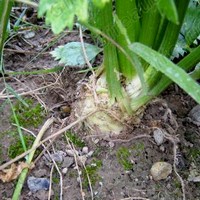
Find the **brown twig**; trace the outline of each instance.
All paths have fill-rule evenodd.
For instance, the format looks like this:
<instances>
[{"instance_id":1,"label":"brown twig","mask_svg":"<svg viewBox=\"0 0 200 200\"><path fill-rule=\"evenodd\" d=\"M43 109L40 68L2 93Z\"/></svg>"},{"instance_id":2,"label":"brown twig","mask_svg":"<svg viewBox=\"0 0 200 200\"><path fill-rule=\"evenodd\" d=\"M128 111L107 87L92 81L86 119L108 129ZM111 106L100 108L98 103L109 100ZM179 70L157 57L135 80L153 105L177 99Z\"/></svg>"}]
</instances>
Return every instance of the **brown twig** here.
<instances>
[{"instance_id":1,"label":"brown twig","mask_svg":"<svg viewBox=\"0 0 200 200\"><path fill-rule=\"evenodd\" d=\"M61 129L55 133L49 136L43 140L36 146L28 150L15 158L0 166L0 170L3 170L4 169L13 163L23 158L28 154L33 151L41 145L47 141L55 137L60 135L70 129L74 126L81 122L82 122L89 117L98 111L99 110L96 110L92 112L87 115L82 117L75 121L65 127Z\"/></svg>"}]
</instances>

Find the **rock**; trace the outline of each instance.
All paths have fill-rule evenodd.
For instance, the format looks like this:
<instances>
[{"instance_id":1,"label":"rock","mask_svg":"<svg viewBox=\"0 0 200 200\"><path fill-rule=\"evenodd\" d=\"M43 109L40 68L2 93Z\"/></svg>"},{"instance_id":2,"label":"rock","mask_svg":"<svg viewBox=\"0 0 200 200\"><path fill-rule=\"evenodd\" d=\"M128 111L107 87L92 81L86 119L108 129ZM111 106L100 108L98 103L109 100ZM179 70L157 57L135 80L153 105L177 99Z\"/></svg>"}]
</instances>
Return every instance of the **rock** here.
<instances>
[{"instance_id":1,"label":"rock","mask_svg":"<svg viewBox=\"0 0 200 200\"><path fill-rule=\"evenodd\" d=\"M199 183L200 181L200 176L196 176L198 177L190 177L189 176L188 181L192 182L196 182Z\"/></svg>"},{"instance_id":2,"label":"rock","mask_svg":"<svg viewBox=\"0 0 200 200\"><path fill-rule=\"evenodd\" d=\"M200 126L200 105L195 106L191 111L190 111L188 115L190 119L191 119L193 123L199 126Z\"/></svg>"},{"instance_id":3,"label":"rock","mask_svg":"<svg viewBox=\"0 0 200 200\"><path fill-rule=\"evenodd\" d=\"M63 159L66 154L66 153L62 151L59 151L53 154L51 154L51 158L56 162L58 163L62 163L63 161Z\"/></svg>"},{"instance_id":4,"label":"rock","mask_svg":"<svg viewBox=\"0 0 200 200\"><path fill-rule=\"evenodd\" d=\"M62 172L64 175L67 174L68 170L68 168L64 168L63 167Z\"/></svg>"},{"instance_id":5,"label":"rock","mask_svg":"<svg viewBox=\"0 0 200 200\"><path fill-rule=\"evenodd\" d=\"M70 157L67 156L66 158L65 156L62 164L62 168L69 168L72 164L73 166L74 160L74 158Z\"/></svg>"},{"instance_id":6,"label":"rock","mask_svg":"<svg viewBox=\"0 0 200 200\"><path fill-rule=\"evenodd\" d=\"M74 154L78 155L78 151L76 150L66 150L66 152L69 156L74 157Z\"/></svg>"},{"instance_id":7,"label":"rock","mask_svg":"<svg viewBox=\"0 0 200 200\"><path fill-rule=\"evenodd\" d=\"M163 143L165 139L164 134L162 129L155 129L153 133L153 136L155 141L158 146L162 144Z\"/></svg>"},{"instance_id":8,"label":"rock","mask_svg":"<svg viewBox=\"0 0 200 200\"><path fill-rule=\"evenodd\" d=\"M41 190L35 193L34 192L34 196L33 194L34 199L43 200L47 200L48 198L49 192L44 190ZM52 192L54 191L51 191L51 195L52 197L54 193Z\"/></svg>"},{"instance_id":9,"label":"rock","mask_svg":"<svg viewBox=\"0 0 200 200\"><path fill-rule=\"evenodd\" d=\"M85 165L85 164L87 160L87 158L84 154L83 156L79 156L77 157L78 165L80 166Z\"/></svg>"},{"instance_id":10,"label":"rock","mask_svg":"<svg viewBox=\"0 0 200 200\"><path fill-rule=\"evenodd\" d=\"M94 152L95 151L91 151L85 156L89 158L89 157L93 157L92 156Z\"/></svg>"},{"instance_id":11,"label":"rock","mask_svg":"<svg viewBox=\"0 0 200 200\"><path fill-rule=\"evenodd\" d=\"M196 165L194 162L192 162L190 168L189 167L189 172L188 181L193 182L198 182L196 183L200 182L200 180L199 167L197 166Z\"/></svg>"},{"instance_id":12,"label":"rock","mask_svg":"<svg viewBox=\"0 0 200 200\"><path fill-rule=\"evenodd\" d=\"M84 155L85 154L88 154L89 150L88 147L83 147L82 151Z\"/></svg>"},{"instance_id":13,"label":"rock","mask_svg":"<svg viewBox=\"0 0 200 200\"><path fill-rule=\"evenodd\" d=\"M35 176L38 177L43 177L47 175L48 174L46 169L38 169L40 170L36 170L34 173Z\"/></svg>"},{"instance_id":14,"label":"rock","mask_svg":"<svg viewBox=\"0 0 200 200\"><path fill-rule=\"evenodd\" d=\"M41 190L48 190L50 185L50 183L49 179L45 178L38 178L31 176L30 177L29 176L27 181L28 189L29 187L30 191L35 192Z\"/></svg>"},{"instance_id":15,"label":"rock","mask_svg":"<svg viewBox=\"0 0 200 200\"><path fill-rule=\"evenodd\" d=\"M151 168L150 172L154 180L157 181L164 179L166 179L167 178L170 173L171 175L172 169L172 165L166 162L156 162L156 164L155 162Z\"/></svg>"},{"instance_id":16,"label":"rock","mask_svg":"<svg viewBox=\"0 0 200 200\"><path fill-rule=\"evenodd\" d=\"M25 39L30 39L34 37L35 37L35 32L31 31L26 31L23 35Z\"/></svg>"},{"instance_id":17,"label":"rock","mask_svg":"<svg viewBox=\"0 0 200 200\"><path fill-rule=\"evenodd\" d=\"M115 146L114 142L110 141L109 143L109 147L112 148Z\"/></svg>"},{"instance_id":18,"label":"rock","mask_svg":"<svg viewBox=\"0 0 200 200\"><path fill-rule=\"evenodd\" d=\"M95 139L94 141L93 139L94 144L98 144L100 140L99 139Z\"/></svg>"},{"instance_id":19,"label":"rock","mask_svg":"<svg viewBox=\"0 0 200 200\"><path fill-rule=\"evenodd\" d=\"M165 151L165 148L162 144L159 149L163 152Z\"/></svg>"}]
</instances>

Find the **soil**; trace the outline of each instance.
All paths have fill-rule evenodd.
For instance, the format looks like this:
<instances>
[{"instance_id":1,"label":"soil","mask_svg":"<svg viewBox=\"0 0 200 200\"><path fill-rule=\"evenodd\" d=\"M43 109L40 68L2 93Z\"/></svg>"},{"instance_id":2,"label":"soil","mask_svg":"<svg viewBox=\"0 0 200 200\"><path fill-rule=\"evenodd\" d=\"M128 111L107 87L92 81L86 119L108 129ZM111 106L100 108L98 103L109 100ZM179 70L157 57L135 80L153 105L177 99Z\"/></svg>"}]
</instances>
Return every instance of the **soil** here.
<instances>
[{"instance_id":1,"label":"soil","mask_svg":"<svg viewBox=\"0 0 200 200\"><path fill-rule=\"evenodd\" d=\"M183 192L181 186L180 180L173 169L172 173L164 180L154 181L150 173L150 169L155 162L164 161L173 165L174 159L174 146L172 140L166 139L163 144L157 145L154 140L153 135L154 128L156 127L179 139L176 157L176 169L183 180L185 187L186 199L191 200L200 200L199 182L188 181L188 176L195 172L197 178L200 174L198 171L200 164L200 127L188 120L188 114L196 104L191 98L175 85L172 85L156 99L147 105L142 119L140 124L132 127L130 131L121 133L121 135L105 139L98 136L91 137L87 137L86 130L77 125L71 129L71 133L75 134L93 154L87 158L86 166L95 166L96 162L102 163L90 173L87 167L92 184L92 191L95 200L149 199L154 200L177 200L182 199ZM38 102L48 111L44 121L53 115L57 119L48 132L48 135L52 134L71 123L70 113L70 109L78 96L77 92L81 82L88 78L89 73L76 73L81 69L66 67L60 72L40 75L23 75L7 76L6 81L18 94L29 91L29 94L23 96L31 98ZM19 34L11 39L5 48L4 54L5 70L16 72L29 71L56 67L59 63L52 58L49 52L59 45L62 45L72 41L79 41L79 34L76 30L67 33L59 40L55 41L56 37L47 29L39 28L36 30L32 30L36 35L29 39L25 39L23 35ZM64 200L72 200L91 199L91 189L88 184L87 178L84 174L84 166L78 166L81 173L83 189L81 193L80 182L75 163L68 167L67 174L62 174L63 183L62 188ZM3 82L3 78L0 78L0 105L2 105L0 112L0 164L5 163L11 159L8 155L8 150L10 146L14 141L12 135L3 133L11 131L14 127L10 121L11 111L10 106L3 94L5 86ZM51 176L52 163L48 163L44 154L35 164L34 168L30 170L28 176L52 178L51 199L53 200L60 199L60 177L55 168ZM48 199L48 191L43 190L31 193L25 181L22 191L20 199L39 200ZM0 200L11 199L17 180L7 183L0 182ZM70 147L63 134L55 140L49 150L51 153L60 151L65 152ZM123 151L127 153L127 149L129 153L124 160L131 163L131 168L126 169L119 158L119 152ZM37 134L42 125L37 128L29 127L27 129ZM77 151L81 152L82 146L74 144ZM133 137L146 134L146 137L133 139ZM62 164L58 164L58 167L62 173ZM63 111L63 106L68 107L67 111ZM90 42L86 34L84 40ZM11 98L12 104L18 100ZM48 46L54 40L55 44ZM97 58L97 64L102 61ZM39 90L35 89L46 86Z\"/></svg>"}]
</instances>

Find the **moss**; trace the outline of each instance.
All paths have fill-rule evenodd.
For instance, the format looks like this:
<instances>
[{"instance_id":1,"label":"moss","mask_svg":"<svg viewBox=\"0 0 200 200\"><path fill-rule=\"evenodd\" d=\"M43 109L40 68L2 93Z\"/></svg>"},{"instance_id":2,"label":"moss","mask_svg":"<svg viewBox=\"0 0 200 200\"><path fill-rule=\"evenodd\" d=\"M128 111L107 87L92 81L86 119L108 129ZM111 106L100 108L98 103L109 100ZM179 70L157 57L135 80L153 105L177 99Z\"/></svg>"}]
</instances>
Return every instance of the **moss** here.
<instances>
[{"instance_id":1,"label":"moss","mask_svg":"<svg viewBox=\"0 0 200 200\"><path fill-rule=\"evenodd\" d=\"M200 148L190 148L189 151L190 158L191 157L194 159L196 159L200 157Z\"/></svg>"},{"instance_id":2,"label":"moss","mask_svg":"<svg viewBox=\"0 0 200 200\"><path fill-rule=\"evenodd\" d=\"M123 166L124 170L131 170L133 169L133 165L130 161L129 158L131 154L129 150L127 150L129 149L125 147L121 147L117 150L116 155L119 163Z\"/></svg>"},{"instance_id":3,"label":"moss","mask_svg":"<svg viewBox=\"0 0 200 200\"><path fill-rule=\"evenodd\" d=\"M20 138L15 138L14 142L9 146L8 151L8 155L10 158L14 158L19 155L23 153L24 151L23 147L22 146ZM28 135L24 135L24 139L27 149L31 148L32 145L35 139L33 136ZM15 133L13 132L11 133L15 135L12 136L18 135L15 131ZM38 155L39 151L38 153L38 149L36 152L36 155Z\"/></svg>"},{"instance_id":4,"label":"moss","mask_svg":"<svg viewBox=\"0 0 200 200\"><path fill-rule=\"evenodd\" d=\"M138 143L132 146L131 145L131 150L133 150L135 154L135 156L140 156L143 152L145 148L144 143L140 142L142 143Z\"/></svg>"},{"instance_id":5,"label":"moss","mask_svg":"<svg viewBox=\"0 0 200 200\"><path fill-rule=\"evenodd\" d=\"M78 137L78 136L74 134L69 131L64 134L66 134L66 138L67 136L71 142L77 147L80 147L81 148L85 146L85 143L79 138Z\"/></svg>"},{"instance_id":6,"label":"moss","mask_svg":"<svg viewBox=\"0 0 200 200\"><path fill-rule=\"evenodd\" d=\"M87 165L85 169L83 171L83 188L88 188L89 186L89 184L87 176L88 173L91 183L91 184L93 187L96 183L97 182L101 180L101 178L98 174L98 172L97 174L98 170L102 167L102 162L103 161L99 160L94 159L91 164Z\"/></svg>"},{"instance_id":7,"label":"moss","mask_svg":"<svg viewBox=\"0 0 200 200\"><path fill-rule=\"evenodd\" d=\"M23 104L22 102L18 101L14 106L14 110L20 125L20 126L25 127L38 127L42 122L45 116L45 112L44 110L39 103L34 103L34 101L32 99L28 98L26 99L24 99L24 100L28 106L28 107ZM11 116L11 121L12 123L16 123L14 117L15 116Z\"/></svg>"}]
</instances>

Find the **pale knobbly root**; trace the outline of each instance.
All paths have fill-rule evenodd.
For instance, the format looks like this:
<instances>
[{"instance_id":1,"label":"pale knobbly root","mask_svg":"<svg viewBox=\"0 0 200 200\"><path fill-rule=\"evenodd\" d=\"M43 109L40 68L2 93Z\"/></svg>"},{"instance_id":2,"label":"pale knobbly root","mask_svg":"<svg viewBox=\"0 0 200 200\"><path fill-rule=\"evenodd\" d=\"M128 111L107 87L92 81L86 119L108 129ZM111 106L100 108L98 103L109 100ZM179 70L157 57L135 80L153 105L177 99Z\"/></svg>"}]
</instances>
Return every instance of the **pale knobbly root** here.
<instances>
[{"instance_id":1,"label":"pale knobbly root","mask_svg":"<svg viewBox=\"0 0 200 200\"><path fill-rule=\"evenodd\" d=\"M108 91L107 93L105 88L104 87L101 91L97 90L97 94L98 102L96 102L94 97L93 92L89 87L82 87L82 88L79 92L79 97L82 96L73 104L72 109L72 116L77 118L82 117L92 112L97 109L98 110L96 113L89 117L84 121L84 125L87 129L90 135L91 134L114 135L118 135L129 129L133 129L132 125L137 124L139 124L142 116L144 108L130 116L127 112L121 110L117 102L112 103L109 98Z\"/></svg>"}]
</instances>

